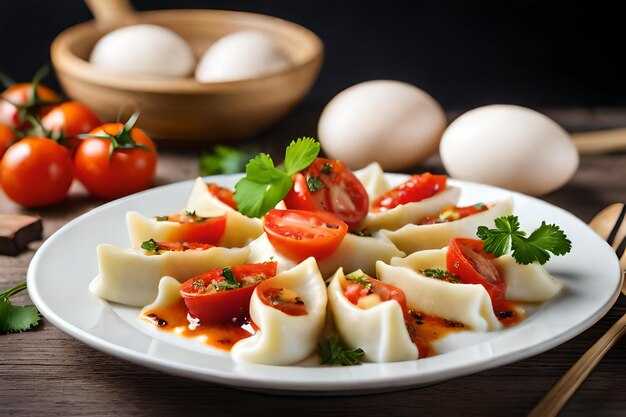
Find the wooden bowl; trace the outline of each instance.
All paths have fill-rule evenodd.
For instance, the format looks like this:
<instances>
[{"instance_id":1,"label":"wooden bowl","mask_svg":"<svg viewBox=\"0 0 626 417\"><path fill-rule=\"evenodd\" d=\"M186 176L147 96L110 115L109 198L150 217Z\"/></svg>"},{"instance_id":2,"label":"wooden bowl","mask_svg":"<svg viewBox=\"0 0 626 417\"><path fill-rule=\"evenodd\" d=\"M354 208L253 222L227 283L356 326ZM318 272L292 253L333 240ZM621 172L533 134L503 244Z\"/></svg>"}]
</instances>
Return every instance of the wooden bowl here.
<instances>
[{"instance_id":1,"label":"wooden bowl","mask_svg":"<svg viewBox=\"0 0 626 417\"><path fill-rule=\"evenodd\" d=\"M168 139L202 141L223 141L245 139L272 125L286 115L310 90L319 72L323 59L323 46L321 40L312 32L296 24L266 15L218 10L179 10L134 12L126 0L92 0L87 2L97 20L79 24L64 31L55 39L51 47L51 58L59 80L66 94L72 99L87 104L106 122L129 116L138 107L141 111L138 126L157 139ZM236 31L250 29L262 31L272 36L294 63L292 67L269 75L237 81L201 83L192 78L133 77L104 73L91 66L87 59L97 40L113 28L136 23L150 23L172 29L188 41L197 59L220 37Z\"/></svg>"}]
</instances>

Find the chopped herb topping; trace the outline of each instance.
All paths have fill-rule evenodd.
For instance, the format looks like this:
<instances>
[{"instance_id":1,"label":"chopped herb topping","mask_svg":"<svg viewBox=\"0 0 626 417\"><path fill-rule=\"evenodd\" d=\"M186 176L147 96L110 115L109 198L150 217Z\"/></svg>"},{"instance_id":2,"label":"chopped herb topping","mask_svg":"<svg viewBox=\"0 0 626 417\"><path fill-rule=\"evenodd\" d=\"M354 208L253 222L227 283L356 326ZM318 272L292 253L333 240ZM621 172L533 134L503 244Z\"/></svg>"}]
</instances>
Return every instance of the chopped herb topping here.
<instances>
[{"instance_id":1,"label":"chopped herb topping","mask_svg":"<svg viewBox=\"0 0 626 417\"><path fill-rule=\"evenodd\" d=\"M364 229L360 230L349 230L349 233L357 236L364 237L372 237L372 233L367 229Z\"/></svg>"},{"instance_id":2,"label":"chopped herb topping","mask_svg":"<svg viewBox=\"0 0 626 417\"><path fill-rule=\"evenodd\" d=\"M480 203L475 204L475 208L478 210L482 210L484 209L486 205L484 203L480 202Z\"/></svg>"},{"instance_id":3,"label":"chopped herb topping","mask_svg":"<svg viewBox=\"0 0 626 417\"><path fill-rule=\"evenodd\" d=\"M328 175L331 173L332 169L332 165L330 163L326 163L322 166L321 173L327 175Z\"/></svg>"},{"instance_id":4,"label":"chopped herb topping","mask_svg":"<svg viewBox=\"0 0 626 417\"><path fill-rule=\"evenodd\" d=\"M339 226L338 225L330 224L332 223L327 223L325 224L326 228L333 229L339 229Z\"/></svg>"},{"instance_id":5,"label":"chopped herb topping","mask_svg":"<svg viewBox=\"0 0 626 417\"><path fill-rule=\"evenodd\" d=\"M202 279L198 279L194 281L193 281L192 285L194 289L198 289L199 288L204 287L204 281Z\"/></svg>"},{"instance_id":6,"label":"chopped herb topping","mask_svg":"<svg viewBox=\"0 0 626 417\"><path fill-rule=\"evenodd\" d=\"M212 283L214 289L217 291L236 289L240 288L240 284L234 277L233 270L229 267L225 267L222 271L222 276L224 279L223 281L217 282Z\"/></svg>"},{"instance_id":7,"label":"chopped herb topping","mask_svg":"<svg viewBox=\"0 0 626 417\"><path fill-rule=\"evenodd\" d=\"M192 217L195 217L196 216L196 212L195 210L191 211L186 209L185 211L185 215Z\"/></svg>"},{"instance_id":8,"label":"chopped herb topping","mask_svg":"<svg viewBox=\"0 0 626 417\"><path fill-rule=\"evenodd\" d=\"M372 283L368 280L368 276L365 274L360 270L359 270L346 275L345 276L346 280L356 283L362 286L363 287L370 288L372 287Z\"/></svg>"},{"instance_id":9,"label":"chopped herb topping","mask_svg":"<svg viewBox=\"0 0 626 417\"><path fill-rule=\"evenodd\" d=\"M360 359L362 358L365 352L361 348L349 349L346 348L336 339L328 339L318 344L317 350L320 357L320 363L323 364L347 366L360 365L361 363Z\"/></svg>"},{"instance_id":10,"label":"chopped herb topping","mask_svg":"<svg viewBox=\"0 0 626 417\"><path fill-rule=\"evenodd\" d=\"M312 176L307 178L307 185L310 191L313 192L323 189L325 187L322 181L316 176Z\"/></svg>"},{"instance_id":11,"label":"chopped herb topping","mask_svg":"<svg viewBox=\"0 0 626 417\"><path fill-rule=\"evenodd\" d=\"M418 271L423 275L428 277L443 280L452 283L462 283L458 276L448 271L442 269L436 268L428 268L430 269L425 269Z\"/></svg>"},{"instance_id":12,"label":"chopped herb topping","mask_svg":"<svg viewBox=\"0 0 626 417\"><path fill-rule=\"evenodd\" d=\"M159 250L159 248L158 243L153 239L149 239L151 240L145 241L141 244L141 248L147 251L155 251L155 252Z\"/></svg>"},{"instance_id":13,"label":"chopped herb topping","mask_svg":"<svg viewBox=\"0 0 626 417\"><path fill-rule=\"evenodd\" d=\"M169 220L169 216L168 215L164 215L162 216L155 216L156 221L167 221Z\"/></svg>"}]
</instances>

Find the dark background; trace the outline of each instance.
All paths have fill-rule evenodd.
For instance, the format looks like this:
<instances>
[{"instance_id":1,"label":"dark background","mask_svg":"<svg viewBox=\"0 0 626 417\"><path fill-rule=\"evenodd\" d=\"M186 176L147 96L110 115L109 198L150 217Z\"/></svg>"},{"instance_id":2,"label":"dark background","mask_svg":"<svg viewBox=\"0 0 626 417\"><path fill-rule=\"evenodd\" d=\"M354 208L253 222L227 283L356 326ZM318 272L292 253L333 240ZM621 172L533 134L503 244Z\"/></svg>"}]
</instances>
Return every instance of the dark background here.
<instances>
[{"instance_id":1,"label":"dark background","mask_svg":"<svg viewBox=\"0 0 626 417\"><path fill-rule=\"evenodd\" d=\"M620 2L584 1L432 1L424 2L389 0L368 1L190 0L133 0L138 10L173 8L218 8L259 12L294 21L314 30L326 44L326 59L319 80L304 104L319 109L339 91L360 81L381 78L397 79L412 83L427 91L448 110L458 111L485 104L512 103L538 108L572 106L626 106L626 81L624 12L617 6ZM19 81L28 80L43 63L49 60L49 45L56 35L69 26L92 17L81 0L0 0L0 70Z\"/></svg>"}]
</instances>

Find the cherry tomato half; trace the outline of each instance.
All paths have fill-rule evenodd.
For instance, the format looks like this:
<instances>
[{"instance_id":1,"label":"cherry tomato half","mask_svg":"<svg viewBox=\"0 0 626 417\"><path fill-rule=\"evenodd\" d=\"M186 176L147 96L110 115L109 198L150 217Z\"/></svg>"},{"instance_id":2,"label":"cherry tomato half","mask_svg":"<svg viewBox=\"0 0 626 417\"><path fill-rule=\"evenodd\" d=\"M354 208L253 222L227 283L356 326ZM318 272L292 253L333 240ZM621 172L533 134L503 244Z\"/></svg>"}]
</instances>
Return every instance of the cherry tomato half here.
<instances>
[{"instance_id":1,"label":"cherry tomato half","mask_svg":"<svg viewBox=\"0 0 626 417\"><path fill-rule=\"evenodd\" d=\"M256 286L264 280L276 275L277 265L276 261L260 264L236 265L229 267L236 281L240 286L235 289L222 288L219 284L224 282L224 268L218 268L188 280L181 285L180 292L191 315L200 319L200 323L230 323L245 320L248 316L250 299Z\"/></svg>"},{"instance_id":2,"label":"cherry tomato half","mask_svg":"<svg viewBox=\"0 0 626 417\"><path fill-rule=\"evenodd\" d=\"M442 209L438 216L429 216L420 221L418 224L421 225L435 224L440 223L456 221L487 210L490 208L485 204L479 203L469 206L460 207L458 206L449 206Z\"/></svg>"},{"instance_id":3,"label":"cherry tomato half","mask_svg":"<svg viewBox=\"0 0 626 417\"><path fill-rule=\"evenodd\" d=\"M263 226L269 241L278 252L295 261L300 262L311 256L318 260L322 260L332 255L341 243L348 230L348 225L330 213L321 211L313 212L298 210L285 210L273 209L265 215Z\"/></svg>"},{"instance_id":4,"label":"cherry tomato half","mask_svg":"<svg viewBox=\"0 0 626 417\"><path fill-rule=\"evenodd\" d=\"M214 217L203 217L192 214L183 213L167 216L167 221L178 222L181 226L177 229L176 234L168 237L169 241L182 242L188 242L205 243L214 245L218 243L225 231L227 219L226 215Z\"/></svg>"},{"instance_id":5,"label":"cherry tomato half","mask_svg":"<svg viewBox=\"0 0 626 417\"><path fill-rule=\"evenodd\" d=\"M61 133L63 137L62 143L73 152L81 141L76 137L81 134L88 133L102 124L100 120L88 106L78 102L65 102L54 108L40 120L45 129L54 133Z\"/></svg>"},{"instance_id":6,"label":"cherry tomato half","mask_svg":"<svg viewBox=\"0 0 626 417\"><path fill-rule=\"evenodd\" d=\"M73 179L72 161L68 150L52 139L36 137L27 137L10 146L0 162L0 182L7 196L20 205L27 207L39 207L57 203L65 199Z\"/></svg>"},{"instance_id":7,"label":"cherry tomato half","mask_svg":"<svg viewBox=\"0 0 626 417\"><path fill-rule=\"evenodd\" d=\"M227 188L222 187L214 183L209 183L207 186L209 193L218 199L223 203L229 206L235 210L237 210L237 203L234 197L234 192Z\"/></svg>"},{"instance_id":8,"label":"cherry tomato half","mask_svg":"<svg viewBox=\"0 0 626 417\"><path fill-rule=\"evenodd\" d=\"M267 280L258 285L257 292L261 301L265 304L278 310L288 315L295 316L300 316L307 315L308 312L304 303L300 298L298 294L291 290L273 286L272 280Z\"/></svg>"},{"instance_id":9,"label":"cherry tomato half","mask_svg":"<svg viewBox=\"0 0 626 417\"><path fill-rule=\"evenodd\" d=\"M144 132L137 128L132 128L129 133L130 137L135 144L143 147L123 148L115 148L111 154L112 140L93 137L84 138L77 149L74 157L76 176L92 195L104 199L113 199L141 191L150 187L156 170L157 156L154 143ZM125 126L120 123L104 124L89 134L100 135L107 134L113 136L120 134Z\"/></svg>"},{"instance_id":10,"label":"cherry tomato half","mask_svg":"<svg viewBox=\"0 0 626 417\"><path fill-rule=\"evenodd\" d=\"M23 130L30 126L30 122L26 120L20 120L19 114L21 110L14 105L27 106L27 114L42 117L46 115L54 106L62 100L61 96L51 89L40 84L36 86L38 100L32 100L32 83L19 83L10 87L3 92L0 101L0 123L6 124L19 130Z\"/></svg>"},{"instance_id":11,"label":"cherry tomato half","mask_svg":"<svg viewBox=\"0 0 626 417\"><path fill-rule=\"evenodd\" d=\"M433 175L428 172L420 175L414 175L402 184L388 191L376 199L372 204L373 211L382 211L389 210L397 206L413 202L418 202L424 199L432 196L445 189L447 180L446 175Z\"/></svg>"},{"instance_id":12,"label":"cherry tomato half","mask_svg":"<svg viewBox=\"0 0 626 417\"><path fill-rule=\"evenodd\" d=\"M324 210L332 213L351 227L355 226L361 222L367 214L369 209L369 197L361 182L356 177L341 161L322 158L316 158L311 165L294 176L294 185L284 201L288 209L293 209L311 211L316 210Z\"/></svg>"},{"instance_id":13,"label":"cherry tomato half","mask_svg":"<svg viewBox=\"0 0 626 417\"><path fill-rule=\"evenodd\" d=\"M344 290L344 296L353 304L357 305L359 300L364 297L371 294L377 294L383 302L391 300L395 300L400 306L406 319L408 316L408 308L405 294L401 289L393 285L381 281L368 276L366 276L361 279L368 282L370 286L366 286L359 283L347 281L350 282Z\"/></svg>"},{"instance_id":14,"label":"cherry tomato half","mask_svg":"<svg viewBox=\"0 0 626 417\"><path fill-rule=\"evenodd\" d=\"M176 251L199 250L207 250L216 246L209 244L205 243L189 242L155 242L158 251Z\"/></svg>"},{"instance_id":15,"label":"cherry tomato half","mask_svg":"<svg viewBox=\"0 0 626 417\"><path fill-rule=\"evenodd\" d=\"M446 257L446 265L448 270L458 276L461 281L468 284L479 284L483 285L490 295L493 300L498 300L504 298L505 285L493 263L489 260L495 256L485 253L483 249L484 242L482 240L461 238L455 238L450 242Z\"/></svg>"}]
</instances>

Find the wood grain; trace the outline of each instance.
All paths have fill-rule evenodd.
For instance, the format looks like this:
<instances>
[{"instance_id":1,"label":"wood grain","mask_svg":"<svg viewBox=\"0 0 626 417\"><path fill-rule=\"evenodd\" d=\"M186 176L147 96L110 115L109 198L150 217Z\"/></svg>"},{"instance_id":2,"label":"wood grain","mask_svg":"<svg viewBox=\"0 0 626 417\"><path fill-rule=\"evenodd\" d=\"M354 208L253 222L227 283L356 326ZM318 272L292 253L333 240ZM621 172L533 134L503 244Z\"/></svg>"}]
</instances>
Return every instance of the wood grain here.
<instances>
[{"instance_id":1,"label":"wood grain","mask_svg":"<svg viewBox=\"0 0 626 417\"><path fill-rule=\"evenodd\" d=\"M0 416L89 416L254 415L258 412L322 416L401 416L425 414L431 416L524 416L574 363L626 310L626 300L623 296L604 318L579 336L547 352L520 362L423 388L376 395L341 397L276 396L242 391L209 383L171 376L114 358L88 347L66 335L44 320L42 325L30 332L0 336ZM626 153L582 157L580 169L569 185L543 198L572 212L587 222L602 208L613 202L626 200ZM562 417L616 417L626 415L626 345L622 339L606 356L562 411ZM279 160L281 148L295 135L312 134L319 109L303 107L273 130L245 145L254 148L264 148ZM44 220L44 236L48 236L72 218L100 204L98 200L88 198L81 187L74 186L70 200L57 207L36 211ZM161 184L195 177L197 173L196 161L200 151L179 152L161 148L157 182ZM28 264L38 244L33 244L32 250L15 257L0 257L0 289L24 280ZM587 125L594 129L600 127L594 113L606 121L607 116L602 113L574 109L557 111L560 123L582 126L581 114L586 114ZM0 195L0 213L25 213L4 197ZM425 169L443 173L438 157L434 157L414 171ZM26 295L20 295L17 301L27 301Z\"/></svg>"}]
</instances>

